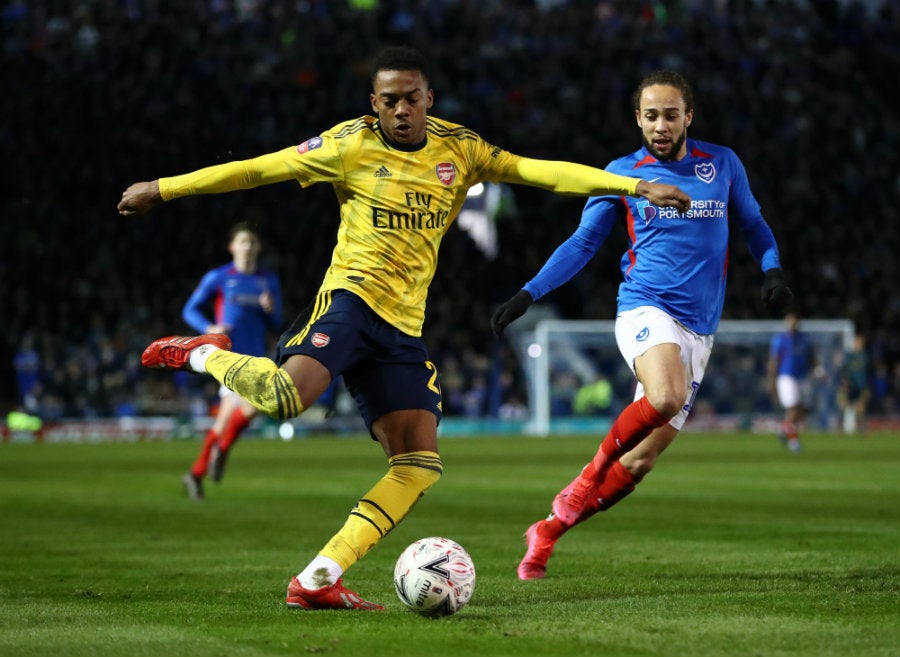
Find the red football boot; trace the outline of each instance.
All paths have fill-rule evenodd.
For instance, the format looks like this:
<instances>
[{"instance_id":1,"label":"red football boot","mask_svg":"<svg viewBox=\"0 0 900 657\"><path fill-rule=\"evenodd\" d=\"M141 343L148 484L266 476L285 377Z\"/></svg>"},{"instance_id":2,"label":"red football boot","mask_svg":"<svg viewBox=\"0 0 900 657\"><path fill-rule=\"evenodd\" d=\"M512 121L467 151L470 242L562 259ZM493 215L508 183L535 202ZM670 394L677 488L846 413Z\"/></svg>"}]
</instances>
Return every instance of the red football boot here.
<instances>
[{"instance_id":1,"label":"red football boot","mask_svg":"<svg viewBox=\"0 0 900 657\"><path fill-rule=\"evenodd\" d=\"M230 338L224 334L206 334L192 337L171 336L159 339L150 344L143 352L141 362L144 367L159 369L190 369L188 361L192 350L205 345L211 345L226 350L230 350L232 345Z\"/></svg>"}]
</instances>

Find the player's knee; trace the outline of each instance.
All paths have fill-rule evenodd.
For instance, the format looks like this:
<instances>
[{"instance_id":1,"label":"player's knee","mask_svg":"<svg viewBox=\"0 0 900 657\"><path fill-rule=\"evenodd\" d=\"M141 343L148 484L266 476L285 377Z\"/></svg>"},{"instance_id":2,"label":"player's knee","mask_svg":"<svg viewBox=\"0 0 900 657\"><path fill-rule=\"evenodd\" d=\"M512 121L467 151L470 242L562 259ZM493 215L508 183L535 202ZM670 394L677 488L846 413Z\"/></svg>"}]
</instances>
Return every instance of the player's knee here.
<instances>
[{"instance_id":1,"label":"player's knee","mask_svg":"<svg viewBox=\"0 0 900 657\"><path fill-rule=\"evenodd\" d=\"M686 393L683 389L680 390L674 387L662 387L652 391L646 391L646 395L649 402L658 413L667 419L671 419L681 410L685 403Z\"/></svg>"}]
</instances>

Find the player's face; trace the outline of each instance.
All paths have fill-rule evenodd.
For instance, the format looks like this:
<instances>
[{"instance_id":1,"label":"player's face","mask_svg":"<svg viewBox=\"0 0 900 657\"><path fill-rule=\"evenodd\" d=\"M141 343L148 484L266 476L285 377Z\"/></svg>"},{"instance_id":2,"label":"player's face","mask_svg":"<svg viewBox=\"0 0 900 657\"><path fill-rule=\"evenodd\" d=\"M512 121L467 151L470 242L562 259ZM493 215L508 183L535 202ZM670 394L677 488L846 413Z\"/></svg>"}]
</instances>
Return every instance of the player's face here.
<instances>
[{"instance_id":1,"label":"player's face","mask_svg":"<svg viewBox=\"0 0 900 657\"><path fill-rule=\"evenodd\" d=\"M413 145L422 142L426 135L426 122L427 112L432 106L434 97L433 90L428 88L426 80L419 71L406 71L382 70L377 73L371 98L372 110L377 114L383 131L390 140L399 144Z\"/></svg>"},{"instance_id":2,"label":"player's face","mask_svg":"<svg viewBox=\"0 0 900 657\"><path fill-rule=\"evenodd\" d=\"M239 270L242 270L254 266L261 249L261 244L257 236L253 233L249 231L239 231L234 237L229 245L229 249Z\"/></svg>"},{"instance_id":3,"label":"player's face","mask_svg":"<svg viewBox=\"0 0 900 657\"><path fill-rule=\"evenodd\" d=\"M677 88L667 85L650 85L641 92L640 109L636 111L636 120L642 131L644 144L653 156L662 161L679 160L685 156L687 129L692 120L693 110L686 112L684 98Z\"/></svg>"}]
</instances>

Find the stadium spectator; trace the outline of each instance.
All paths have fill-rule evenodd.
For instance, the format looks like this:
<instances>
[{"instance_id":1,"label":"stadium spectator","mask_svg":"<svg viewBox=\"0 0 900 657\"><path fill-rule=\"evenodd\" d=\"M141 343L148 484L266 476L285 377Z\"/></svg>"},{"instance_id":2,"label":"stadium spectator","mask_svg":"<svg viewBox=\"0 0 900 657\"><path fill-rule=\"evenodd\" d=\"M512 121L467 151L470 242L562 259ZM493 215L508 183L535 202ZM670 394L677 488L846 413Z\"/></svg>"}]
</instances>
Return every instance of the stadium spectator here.
<instances>
[{"instance_id":1,"label":"stadium spectator","mask_svg":"<svg viewBox=\"0 0 900 657\"><path fill-rule=\"evenodd\" d=\"M220 193L293 180L305 188L319 182L330 182L339 200L341 221L332 261L314 301L279 341L278 362L233 351L231 341L220 334L158 339L144 351L145 366L206 372L271 416L282 419L300 416L340 374L356 401L371 434L389 456L389 472L359 500L342 529L289 585L287 605L307 609L384 609L343 587L342 575L400 521L443 473L436 438L441 406L438 372L421 337L428 288L436 269L438 248L473 185L487 180L528 185L563 194L611 193L639 197L654 205L686 211L691 200L675 186L606 172L582 165L520 157L488 143L469 129L428 115L435 99L426 62L418 50L406 46L383 49L372 67L370 104L375 115L348 120L295 146L247 160L234 161L179 176L132 184L123 193L117 209L125 216L146 212L164 202L191 195Z\"/></svg>"},{"instance_id":2,"label":"stadium spectator","mask_svg":"<svg viewBox=\"0 0 900 657\"><path fill-rule=\"evenodd\" d=\"M239 222L231 227L227 249L232 255L232 262L216 267L205 274L184 305L182 317L189 326L200 333L228 335L236 351L253 356L265 356L269 350L269 333L282 331L283 306L280 280L274 272L258 265L262 242L258 229L249 222ZM230 450L259 412L254 406L223 385L220 389L220 401L213 426L207 431L198 456L182 481L189 496L196 501L204 499L203 479L208 473L214 482L221 481Z\"/></svg>"},{"instance_id":3,"label":"stadium spectator","mask_svg":"<svg viewBox=\"0 0 900 657\"><path fill-rule=\"evenodd\" d=\"M168 414L191 401L175 396L169 379L132 367L136 354L180 312L181 293L197 277L192 264L217 257L215 241L194 245L197 257L184 259L169 245L205 229L208 219L188 205L170 211L169 220L149 225L103 223L104 203L127 181L174 164L184 170L245 155L317 130L335 114L357 114L362 57L398 26L442 68L440 114L492 136L511 150L600 164L631 148L630 116L618 111L623 90L650 69L664 65L691 73L703 98L704 133L740 150L762 206L779 205L780 247L792 264L792 285L803 292L798 310L804 318L851 318L866 334L872 372L885 372L871 398L871 413L898 413L900 373L900 232L883 229L900 223L897 202L900 131L890 96L900 64L900 6L892 0L813 2L778 0L770 4L681 0L652 4L619 1L542 3L495 0L485 3L373 3L363 12L343 3L167 3L164 10L151 3L11 3L2 14L3 52L0 145L6 162L0 228L0 310L10 353L27 331L35 332L44 383L53 367L73 355L79 377L90 368L83 318L96 311L134 378L105 396L132 396L141 415ZM487 308L515 291L571 229L547 217L578 216L575 202L517 189L515 215L499 219L500 250L496 261L487 260L462 230L449 234L442 245L442 267L432 283L431 315L422 330L439 364L462 343L493 359ZM320 226L301 217L330 211L332 195L311 189L298 209L287 191L204 202L225 221L278 215L286 219L267 236L280 247L271 264L303 299L311 295L330 258L330 245L319 237ZM611 258L596 258L591 295L578 294L579 280L553 297L564 318L613 316L617 272ZM747 291L755 285L755 263L738 247L731 252L725 318L762 318L764 310ZM51 413L82 418L83 410L74 387L40 391L38 399ZM509 395L527 399L523 373L514 370ZM822 117L849 128L821 137ZM202 127L190 119L201 107L207 119ZM100 406L96 413L113 416L116 408ZM518 357L504 346L503 362ZM288 297L286 315L299 311ZM303 259L280 256L303 251Z\"/></svg>"},{"instance_id":4,"label":"stadium spectator","mask_svg":"<svg viewBox=\"0 0 900 657\"><path fill-rule=\"evenodd\" d=\"M642 148L610 163L606 170L624 175L640 175L677 185L689 191L694 201L687 214L620 196L594 196L587 201L577 230L554 252L535 277L495 311L490 322L498 336L534 302L570 280L593 258L618 222L626 226L629 247L620 262L624 281L619 285L615 332L617 346L638 382L633 402L620 411L592 460L554 498L550 518L533 523L525 533L527 550L517 570L522 580L543 578L555 544L569 529L622 500L651 471L657 459L678 435L693 405L711 353L724 302L731 222L739 227L762 272L762 301L778 306L793 297L782 270L776 240L752 192L744 165L730 148L687 137L695 112L694 90L680 73L662 69L643 78L632 96L634 116L642 136Z\"/></svg>"}]
</instances>

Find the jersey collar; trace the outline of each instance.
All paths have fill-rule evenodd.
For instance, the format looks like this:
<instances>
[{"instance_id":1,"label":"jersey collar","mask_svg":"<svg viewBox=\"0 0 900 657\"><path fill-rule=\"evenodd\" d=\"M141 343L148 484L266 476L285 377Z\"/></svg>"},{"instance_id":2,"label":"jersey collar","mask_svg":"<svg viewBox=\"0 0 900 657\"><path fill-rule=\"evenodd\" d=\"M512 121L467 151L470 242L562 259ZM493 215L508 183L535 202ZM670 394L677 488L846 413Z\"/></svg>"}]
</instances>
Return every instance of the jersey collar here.
<instances>
[{"instance_id":1,"label":"jersey collar","mask_svg":"<svg viewBox=\"0 0 900 657\"><path fill-rule=\"evenodd\" d=\"M421 141L415 144L400 144L390 139L385 132L381 129L380 120L376 120L375 127L386 144L393 149L408 152L414 152L423 149L427 143L427 132L425 138Z\"/></svg>"}]
</instances>

